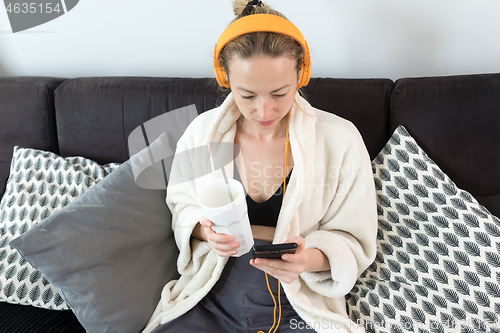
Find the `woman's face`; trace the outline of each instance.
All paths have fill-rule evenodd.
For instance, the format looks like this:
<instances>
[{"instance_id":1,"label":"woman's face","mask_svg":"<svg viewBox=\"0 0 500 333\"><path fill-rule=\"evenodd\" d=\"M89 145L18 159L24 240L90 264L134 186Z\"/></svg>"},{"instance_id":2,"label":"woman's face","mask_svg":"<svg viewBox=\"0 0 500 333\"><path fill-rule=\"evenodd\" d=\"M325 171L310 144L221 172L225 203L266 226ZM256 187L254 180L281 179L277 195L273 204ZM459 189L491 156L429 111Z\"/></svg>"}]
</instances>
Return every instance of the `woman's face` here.
<instances>
[{"instance_id":1,"label":"woman's face","mask_svg":"<svg viewBox=\"0 0 500 333\"><path fill-rule=\"evenodd\" d=\"M242 59L237 56L233 56L228 64L229 68L229 82L236 104L243 115L255 131L262 133L265 132L273 133L279 129L280 120L284 118L292 106L297 88L298 82L298 74L296 68L296 61L287 56L273 57L263 55L259 55L248 59Z\"/></svg>"}]
</instances>

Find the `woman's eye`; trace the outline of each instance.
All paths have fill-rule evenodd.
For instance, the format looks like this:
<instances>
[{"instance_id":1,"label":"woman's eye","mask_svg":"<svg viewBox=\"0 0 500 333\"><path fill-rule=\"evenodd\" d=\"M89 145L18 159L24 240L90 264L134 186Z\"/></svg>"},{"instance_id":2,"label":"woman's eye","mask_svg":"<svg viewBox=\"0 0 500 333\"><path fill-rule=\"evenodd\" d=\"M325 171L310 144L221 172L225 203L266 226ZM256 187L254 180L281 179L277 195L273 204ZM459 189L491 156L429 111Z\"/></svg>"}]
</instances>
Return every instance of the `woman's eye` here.
<instances>
[{"instance_id":1,"label":"woman's eye","mask_svg":"<svg viewBox=\"0 0 500 333\"><path fill-rule=\"evenodd\" d=\"M286 94L274 95L276 97L283 97L287 94L285 93Z\"/></svg>"},{"instance_id":2,"label":"woman's eye","mask_svg":"<svg viewBox=\"0 0 500 333\"><path fill-rule=\"evenodd\" d=\"M240 96L245 99L250 99L254 97L255 96L242 96L244 95Z\"/></svg>"}]
</instances>

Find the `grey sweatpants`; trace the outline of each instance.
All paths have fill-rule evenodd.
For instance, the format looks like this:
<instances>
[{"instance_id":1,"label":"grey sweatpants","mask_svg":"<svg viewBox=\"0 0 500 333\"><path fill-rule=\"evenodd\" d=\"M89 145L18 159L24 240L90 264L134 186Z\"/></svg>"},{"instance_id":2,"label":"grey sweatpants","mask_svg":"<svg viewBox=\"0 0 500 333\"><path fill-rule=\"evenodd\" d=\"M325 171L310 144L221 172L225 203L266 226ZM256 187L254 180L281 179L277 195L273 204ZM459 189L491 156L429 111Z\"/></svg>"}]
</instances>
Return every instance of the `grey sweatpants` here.
<instances>
[{"instance_id":1,"label":"grey sweatpants","mask_svg":"<svg viewBox=\"0 0 500 333\"><path fill-rule=\"evenodd\" d=\"M153 333L181 332L200 333L212 332L223 333L247 332L252 333L262 331L267 333L273 324L273 317L274 303L267 287L265 273L249 264L251 257L251 252L237 258L230 257L219 280L206 297L201 300L195 307L183 315L156 328ZM316 333L311 329L307 329L305 323L298 315L292 307L281 288L281 319L279 327L276 332L287 333L299 332L304 333ZM268 274L269 284L277 302L278 286L278 280ZM268 242L255 240L255 245L271 244Z\"/></svg>"}]
</instances>

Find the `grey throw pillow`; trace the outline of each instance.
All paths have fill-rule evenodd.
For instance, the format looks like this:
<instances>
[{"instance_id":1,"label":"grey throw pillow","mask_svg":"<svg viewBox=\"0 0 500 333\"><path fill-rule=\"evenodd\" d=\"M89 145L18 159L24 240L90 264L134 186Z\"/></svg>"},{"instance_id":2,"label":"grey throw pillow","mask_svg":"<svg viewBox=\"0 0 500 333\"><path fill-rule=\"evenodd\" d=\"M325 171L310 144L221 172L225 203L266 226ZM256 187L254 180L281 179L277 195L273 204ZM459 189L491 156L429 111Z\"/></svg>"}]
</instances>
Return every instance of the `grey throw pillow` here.
<instances>
[{"instance_id":1,"label":"grey throw pillow","mask_svg":"<svg viewBox=\"0 0 500 333\"><path fill-rule=\"evenodd\" d=\"M178 277L176 266L178 253L171 228L171 215L165 202L165 190L147 190L139 187L135 184L130 161L127 161L112 173L61 210L48 217L44 221L21 236L11 241L10 245L15 248L35 267L42 272L50 283L57 287L82 324L89 333L129 332L134 333L141 331L146 324L160 299L161 290L167 282Z\"/></svg>"}]
</instances>

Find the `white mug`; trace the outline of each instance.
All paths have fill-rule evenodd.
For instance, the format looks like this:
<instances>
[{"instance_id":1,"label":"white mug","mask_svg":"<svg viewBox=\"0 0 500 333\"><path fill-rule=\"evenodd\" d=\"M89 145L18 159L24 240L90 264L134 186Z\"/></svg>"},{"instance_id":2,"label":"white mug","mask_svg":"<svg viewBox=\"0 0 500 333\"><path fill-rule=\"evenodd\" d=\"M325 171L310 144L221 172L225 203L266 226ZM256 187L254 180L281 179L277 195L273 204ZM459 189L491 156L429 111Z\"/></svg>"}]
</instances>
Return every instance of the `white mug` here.
<instances>
[{"instance_id":1,"label":"white mug","mask_svg":"<svg viewBox=\"0 0 500 333\"><path fill-rule=\"evenodd\" d=\"M238 181L234 179L227 179L227 184L225 179L220 179L210 184L199 193L199 202L206 218L213 222L213 230L217 233L221 233L235 236L236 241L240 243L237 254L232 257L238 257L250 251L254 243L253 237L248 216L245 192L242 184Z\"/></svg>"}]
</instances>

